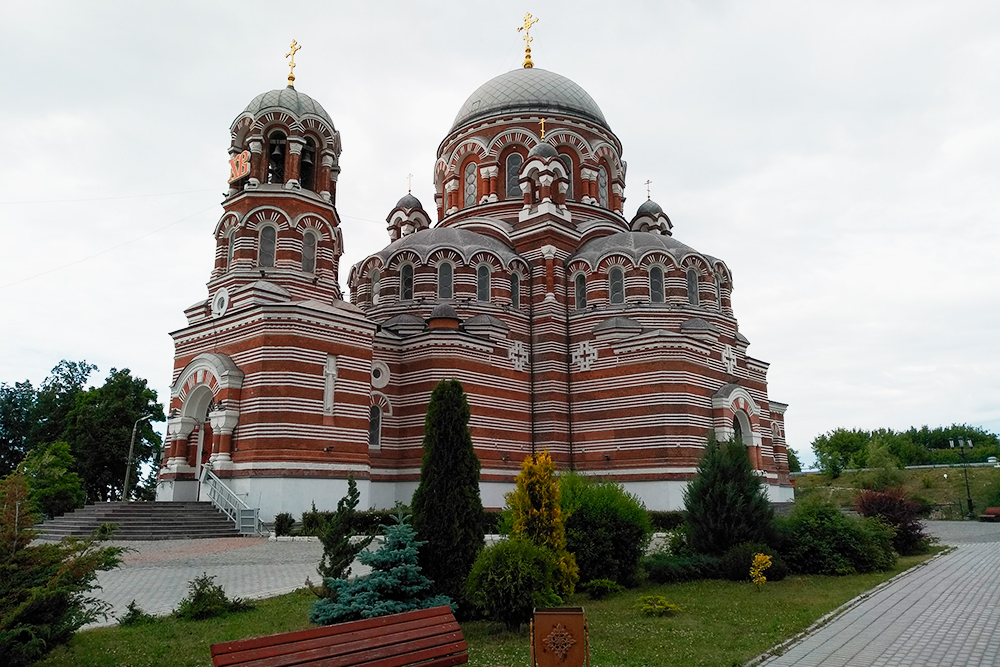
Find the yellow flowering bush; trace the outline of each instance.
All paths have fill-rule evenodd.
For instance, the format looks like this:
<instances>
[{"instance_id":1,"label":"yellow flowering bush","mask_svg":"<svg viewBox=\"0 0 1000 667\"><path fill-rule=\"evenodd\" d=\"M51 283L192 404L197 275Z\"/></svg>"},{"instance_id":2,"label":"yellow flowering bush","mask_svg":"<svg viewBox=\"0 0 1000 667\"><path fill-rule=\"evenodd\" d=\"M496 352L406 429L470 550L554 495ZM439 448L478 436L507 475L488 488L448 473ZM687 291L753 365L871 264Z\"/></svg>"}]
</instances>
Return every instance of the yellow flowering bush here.
<instances>
[{"instance_id":1,"label":"yellow flowering bush","mask_svg":"<svg viewBox=\"0 0 1000 667\"><path fill-rule=\"evenodd\" d=\"M750 570L750 576L751 580L755 585L759 591L763 585L767 580L763 572L771 566L771 556L764 554L758 553L754 555Z\"/></svg>"}]
</instances>

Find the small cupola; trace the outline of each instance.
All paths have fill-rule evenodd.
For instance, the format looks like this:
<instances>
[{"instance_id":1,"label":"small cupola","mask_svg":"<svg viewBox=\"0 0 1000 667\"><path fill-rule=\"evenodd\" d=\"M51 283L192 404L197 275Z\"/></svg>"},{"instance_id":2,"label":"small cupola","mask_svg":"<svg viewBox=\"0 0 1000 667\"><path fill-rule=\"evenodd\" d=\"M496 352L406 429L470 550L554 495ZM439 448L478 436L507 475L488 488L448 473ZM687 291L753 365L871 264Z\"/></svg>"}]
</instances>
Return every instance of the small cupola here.
<instances>
[{"instance_id":1,"label":"small cupola","mask_svg":"<svg viewBox=\"0 0 1000 667\"><path fill-rule=\"evenodd\" d=\"M429 216L424 210L420 201L409 192L397 202L396 206L387 217L387 229L391 241L395 241L416 232L429 228L431 222Z\"/></svg>"},{"instance_id":2,"label":"small cupola","mask_svg":"<svg viewBox=\"0 0 1000 667\"><path fill-rule=\"evenodd\" d=\"M657 233L669 236L672 236L672 223L669 218L655 201L648 199L638 209L630 224L631 231Z\"/></svg>"},{"instance_id":3,"label":"small cupola","mask_svg":"<svg viewBox=\"0 0 1000 667\"><path fill-rule=\"evenodd\" d=\"M453 307L448 304L438 304L432 311L427 321L428 328L433 330L436 329L446 329L457 330L461 321Z\"/></svg>"}]
</instances>

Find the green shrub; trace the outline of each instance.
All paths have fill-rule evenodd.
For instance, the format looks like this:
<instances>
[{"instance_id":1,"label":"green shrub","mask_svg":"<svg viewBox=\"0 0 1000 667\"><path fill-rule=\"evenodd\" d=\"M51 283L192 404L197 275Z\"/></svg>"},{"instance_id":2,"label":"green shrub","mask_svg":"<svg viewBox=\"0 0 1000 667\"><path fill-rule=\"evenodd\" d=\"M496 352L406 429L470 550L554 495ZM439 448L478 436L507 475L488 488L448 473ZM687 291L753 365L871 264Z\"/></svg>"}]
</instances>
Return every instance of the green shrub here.
<instances>
[{"instance_id":1,"label":"green shrub","mask_svg":"<svg viewBox=\"0 0 1000 667\"><path fill-rule=\"evenodd\" d=\"M694 554L687 556L659 555L646 558L643 562L649 579L657 584L674 583L703 579L716 578L718 569L718 558L701 554Z\"/></svg>"},{"instance_id":2,"label":"green shrub","mask_svg":"<svg viewBox=\"0 0 1000 667\"><path fill-rule=\"evenodd\" d=\"M501 527L503 519L503 512L500 510L483 510L483 529L484 535L489 534L501 534Z\"/></svg>"},{"instance_id":3,"label":"green shrub","mask_svg":"<svg viewBox=\"0 0 1000 667\"><path fill-rule=\"evenodd\" d=\"M599 579L586 582L580 586L587 594L590 599L595 600L603 599L624 591L624 587L612 580L608 579Z\"/></svg>"},{"instance_id":4,"label":"green shrub","mask_svg":"<svg viewBox=\"0 0 1000 667\"><path fill-rule=\"evenodd\" d=\"M327 595L326 581L330 579L345 579L350 575L351 565L359 553L366 549L373 539L372 534L359 541L351 541L357 535L352 526L352 521L357 513L356 508L360 500L360 493L353 475L348 475L348 493L338 501L337 510L319 519L317 534L323 547L323 554L317 569L323 583L318 590L312 589L322 597Z\"/></svg>"},{"instance_id":5,"label":"green shrub","mask_svg":"<svg viewBox=\"0 0 1000 667\"><path fill-rule=\"evenodd\" d=\"M653 530L657 532L671 532L683 526L685 522L685 517L683 511L649 511L648 514Z\"/></svg>"},{"instance_id":6,"label":"green shrub","mask_svg":"<svg viewBox=\"0 0 1000 667\"><path fill-rule=\"evenodd\" d=\"M346 526L353 534L364 535L370 535L381 534L385 526L392 525L397 512L397 508L390 509L375 509L360 511L355 510L346 521ZM313 502L313 509L302 514L300 522L300 534L305 535L318 536L325 521L331 519L336 512L332 511L317 510ZM410 512L409 508L403 504L398 506L406 515Z\"/></svg>"},{"instance_id":7,"label":"green shrub","mask_svg":"<svg viewBox=\"0 0 1000 667\"><path fill-rule=\"evenodd\" d=\"M720 444L712 435L707 443L695 477L683 493L687 519L689 543L696 552L719 556L733 546L742 542L773 542L773 528L774 512L766 495L761 478L753 469L745 446L734 439Z\"/></svg>"},{"instance_id":8,"label":"green shrub","mask_svg":"<svg viewBox=\"0 0 1000 667\"><path fill-rule=\"evenodd\" d=\"M201 620L218 616L230 612L240 612L254 609L254 604L242 598L229 599L221 586L214 583L215 577L204 573L188 583L189 593L179 604L177 609L173 612L175 617L184 620Z\"/></svg>"},{"instance_id":9,"label":"green shrub","mask_svg":"<svg viewBox=\"0 0 1000 667\"><path fill-rule=\"evenodd\" d=\"M806 574L839 575L889 570L894 566L897 557L892 545L894 529L876 519L847 516L832 504L811 500L796 504L790 516L777 519L779 552L791 572Z\"/></svg>"},{"instance_id":10,"label":"green shrub","mask_svg":"<svg viewBox=\"0 0 1000 667\"><path fill-rule=\"evenodd\" d=\"M530 619L534 607L558 606L562 602L553 589L553 581L558 564L556 556L548 549L536 545L526 539L514 537L500 542L481 551L473 566L466 584L466 597L489 619L503 623L510 629L515 629Z\"/></svg>"},{"instance_id":11,"label":"green shrub","mask_svg":"<svg viewBox=\"0 0 1000 667\"><path fill-rule=\"evenodd\" d=\"M290 535L293 527L296 522L292 515L286 512L283 512L276 515L274 521L274 532L276 536L283 536Z\"/></svg>"},{"instance_id":12,"label":"green shrub","mask_svg":"<svg viewBox=\"0 0 1000 667\"><path fill-rule=\"evenodd\" d=\"M765 544L748 542L733 546L718 562L718 573L721 578L733 581L751 581L750 570L755 554L763 554L771 557L771 564L766 571L767 581L781 581L787 576L788 570L787 566L775 550Z\"/></svg>"},{"instance_id":13,"label":"green shrub","mask_svg":"<svg viewBox=\"0 0 1000 667\"><path fill-rule=\"evenodd\" d=\"M124 627L150 624L156 622L156 617L142 610L137 604L134 598L126 608L126 613L118 619L118 625Z\"/></svg>"},{"instance_id":14,"label":"green shrub","mask_svg":"<svg viewBox=\"0 0 1000 667\"><path fill-rule=\"evenodd\" d=\"M49 518L59 516L65 513L84 506L86 495L82 478L75 472L68 472L75 466L75 460L70 451L70 445L65 442L56 442L48 445L39 446L32 450L18 466L18 470L28 476L32 500L37 510Z\"/></svg>"},{"instance_id":15,"label":"green shrub","mask_svg":"<svg viewBox=\"0 0 1000 667\"><path fill-rule=\"evenodd\" d=\"M312 604L309 611L309 621L323 625L375 617L444 605L454 606L448 597L431 594L432 581L422 574L418 565L419 549L424 543L417 539L415 530L407 522L407 517L399 510L394 524L385 528L385 542L378 550L361 552L357 558L372 569L370 574L350 580L326 578L324 584L326 595Z\"/></svg>"},{"instance_id":16,"label":"green shrub","mask_svg":"<svg viewBox=\"0 0 1000 667\"><path fill-rule=\"evenodd\" d=\"M674 615L682 610L680 606L669 602L664 596L643 596L639 601L639 608L642 613L648 616L662 617Z\"/></svg>"},{"instance_id":17,"label":"green shrub","mask_svg":"<svg viewBox=\"0 0 1000 667\"><path fill-rule=\"evenodd\" d=\"M925 552L930 544L930 540L923 532L924 526L920 519L920 506L906 497L905 491L900 486L882 491L867 490L860 493L856 502L856 509L862 516L877 518L894 528L893 546L900 555L911 555Z\"/></svg>"},{"instance_id":18,"label":"green shrub","mask_svg":"<svg viewBox=\"0 0 1000 667\"><path fill-rule=\"evenodd\" d=\"M582 476L570 473L560 477L561 504L565 518L567 549L574 554L579 570L580 580L610 579L625 586L636 585L640 561L648 544L652 529L647 511L639 499L612 482L595 482Z\"/></svg>"}]
</instances>

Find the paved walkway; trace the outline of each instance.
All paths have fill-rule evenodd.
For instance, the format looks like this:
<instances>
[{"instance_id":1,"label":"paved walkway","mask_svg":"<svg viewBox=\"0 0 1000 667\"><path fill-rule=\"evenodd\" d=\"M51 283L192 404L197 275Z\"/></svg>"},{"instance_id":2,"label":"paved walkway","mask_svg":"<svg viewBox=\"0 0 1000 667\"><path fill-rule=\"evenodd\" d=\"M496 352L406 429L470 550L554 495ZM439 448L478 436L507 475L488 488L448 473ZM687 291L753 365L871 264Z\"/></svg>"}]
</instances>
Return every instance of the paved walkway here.
<instances>
[{"instance_id":1,"label":"paved walkway","mask_svg":"<svg viewBox=\"0 0 1000 667\"><path fill-rule=\"evenodd\" d=\"M782 655L765 660L762 664L768 667L920 667L928 666L995 667L1000 664L1000 524L956 522L928 522L929 531L945 544L956 545L954 551L906 573L873 593L787 649Z\"/></svg>"}]
</instances>

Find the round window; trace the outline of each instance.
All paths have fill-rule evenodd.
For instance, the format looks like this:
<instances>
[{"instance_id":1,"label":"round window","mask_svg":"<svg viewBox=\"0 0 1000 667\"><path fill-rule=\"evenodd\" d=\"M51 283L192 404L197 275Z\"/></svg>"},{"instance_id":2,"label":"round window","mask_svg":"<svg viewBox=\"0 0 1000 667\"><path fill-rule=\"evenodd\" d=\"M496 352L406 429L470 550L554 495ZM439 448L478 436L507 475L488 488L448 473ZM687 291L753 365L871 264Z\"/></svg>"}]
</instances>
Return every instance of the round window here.
<instances>
[{"instance_id":1,"label":"round window","mask_svg":"<svg viewBox=\"0 0 1000 667\"><path fill-rule=\"evenodd\" d=\"M381 389L389 383L390 377L389 367L383 362L379 361L374 361L372 365L371 378L371 383L373 387Z\"/></svg>"},{"instance_id":2,"label":"round window","mask_svg":"<svg viewBox=\"0 0 1000 667\"><path fill-rule=\"evenodd\" d=\"M211 310L213 317L220 317L225 314L229 304L229 294L227 288L221 288L216 293L212 301Z\"/></svg>"}]
</instances>

